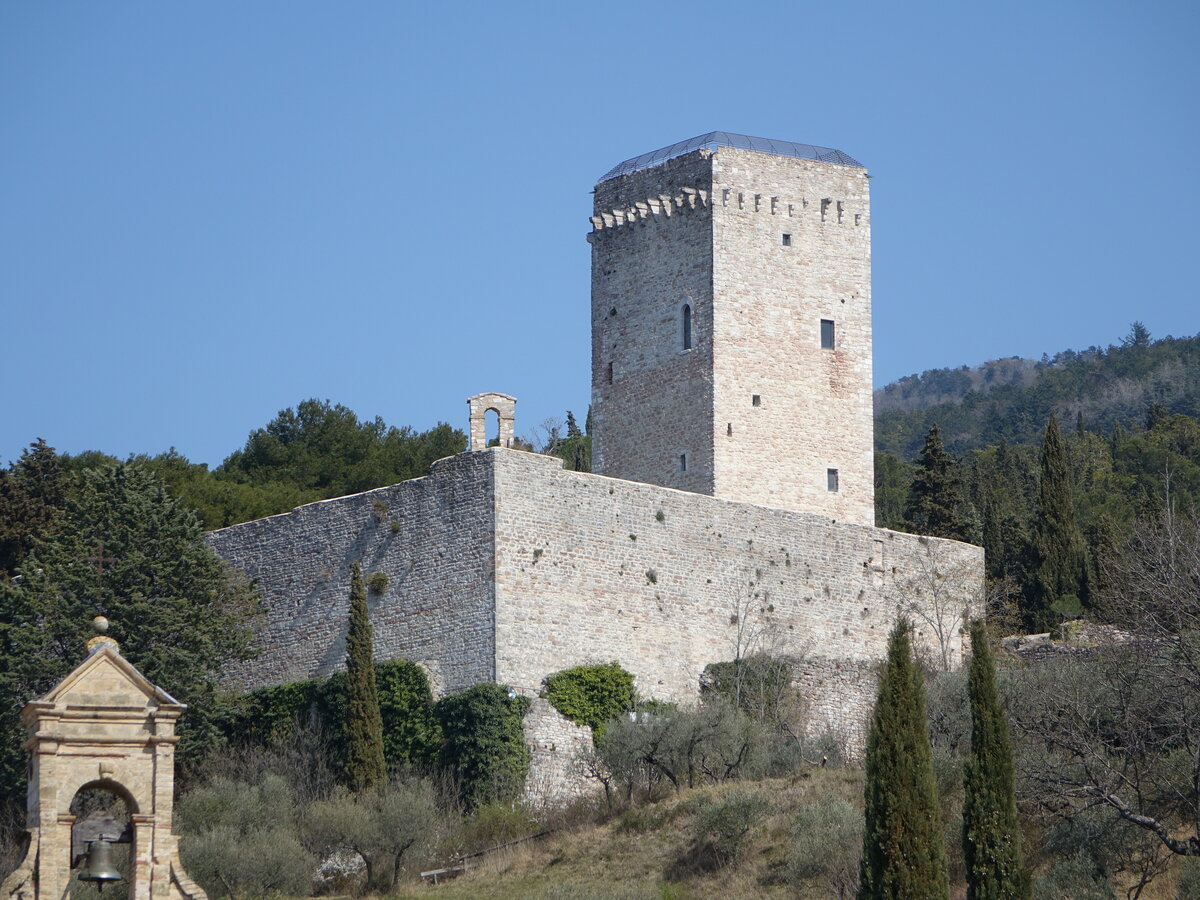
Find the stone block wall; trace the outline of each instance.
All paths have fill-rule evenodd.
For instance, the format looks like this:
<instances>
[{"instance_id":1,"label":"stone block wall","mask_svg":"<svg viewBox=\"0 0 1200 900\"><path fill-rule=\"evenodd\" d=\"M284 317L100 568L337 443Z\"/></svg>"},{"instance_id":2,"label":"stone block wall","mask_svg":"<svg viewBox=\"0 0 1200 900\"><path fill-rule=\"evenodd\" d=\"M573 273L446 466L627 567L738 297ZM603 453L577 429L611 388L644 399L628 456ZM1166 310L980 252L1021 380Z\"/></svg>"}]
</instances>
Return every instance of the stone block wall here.
<instances>
[{"instance_id":1,"label":"stone block wall","mask_svg":"<svg viewBox=\"0 0 1200 900\"><path fill-rule=\"evenodd\" d=\"M697 700L704 666L758 651L793 657L812 732L832 731L859 747L875 693L875 666L885 653L888 632L901 610L913 617L922 651L957 668L964 656L961 613L982 595L983 551L978 547L833 520L825 516L735 502L697 493L564 470L558 458L492 447L440 460L427 477L213 532L208 539L219 554L259 581L267 612L256 639L260 656L228 672L229 683L246 688L326 675L344 666L350 564L361 558L365 573L385 572L389 587L369 596L377 659L409 658L428 667L437 696L491 680L536 697L545 676L573 665L617 661L632 673L643 697L690 704ZM569 794L586 733L544 709L525 724L535 761L531 785L542 796Z\"/></svg>"},{"instance_id":2,"label":"stone block wall","mask_svg":"<svg viewBox=\"0 0 1200 900\"><path fill-rule=\"evenodd\" d=\"M494 678L494 585L493 476L490 453L467 452L434 463L430 476L351 496L305 505L291 512L211 532L206 538L219 555L255 580L263 592L265 615L255 637L256 658L230 668L227 683L245 689L325 676L344 668L351 564L360 560L365 578L378 571L387 574L388 586L382 593L368 592L376 660L403 658L424 664L437 692L459 690Z\"/></svg>"},{"instance_id":3,"label":"stone block wall","mask_svg":"<svg viewBox=\"0 0 1200 900\"><path fill-rule=\"evenodd\" d=\"M592 368L593 470L610 476L712 494L713 490L712 288L712 232L708 188L711 181L708 150L596 185L592 243ZM682 320L684 304L691 309L692 348L684 349Z\"/></svg>"},{"instance_id":4,"label":"stone block wall","mask_svg":"<svg viewBox=\"0 0 1200 900\"><path fill-rule=\"evenodd\" d=\"M874 525L871 278L868 181L865 169L723 147L712 157L714 356L713 392L716 399L715 495L729 499L824 514L840 521ZM833 322L834 349L821 347L821 320ZM837 490L830 490L827 472L838 470Z\"/></svg>"},{"instance_id":5,"label":"stone block wall","mask_svg":"<svg viewBox=\"0 0 1200 900\"><path fill-rule=\"evenodd\" d=\"M727 499L824 514L840 520L873 525L872 376L869 201L867 175L863 168L724 147L700 150L596 185L592 243L593 400L595 471L616 477L712 494ZM821 347L822 319L833 324L833 348ZM691 341L683 339L685 304L691 317Z\"/></svg>"},{"instance_id":6,"label":"stone block wall","mask_svg":"<svg viewBox=\"0 0 1200 900\"><path fill-rule=\"evenodd\" d=\"M823 516L751 505L662 487L567 471L557 459L522 453L495 455L496 537L496 678L525 692L535 693L545 675L576 664L616 661L635 674L641 696L677 702L694 702L704 665L758 651L795 657L815 728L859 736L874 699L874 664L884 656L888 633L902 609L915 619L917 644L929 655L959 666L965 646L959 620L964 607L982 596L983 551L975 546L837 521Z\"/></svg>"}]
</instances>

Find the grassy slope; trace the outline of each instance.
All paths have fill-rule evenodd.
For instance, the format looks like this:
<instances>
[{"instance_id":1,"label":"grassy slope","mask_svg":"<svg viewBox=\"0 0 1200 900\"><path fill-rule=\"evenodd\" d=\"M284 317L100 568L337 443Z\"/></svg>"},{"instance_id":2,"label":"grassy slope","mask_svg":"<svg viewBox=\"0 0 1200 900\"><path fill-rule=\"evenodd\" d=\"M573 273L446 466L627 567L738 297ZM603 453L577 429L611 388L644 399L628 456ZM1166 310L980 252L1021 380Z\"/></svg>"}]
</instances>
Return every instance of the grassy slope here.
<instances>
[{"instance_id":1,"label":"grassy slope","mask_svg":"<svg viewBox=\"0 0 1200 900\"><path fill-rule=\"evenodd\" d=\"M861 805L862 772L854 770L817 770L793 779L695 789L628 812L607 823L562 830L543 839L502 853L461 878L439 885L411 885L398 896L415 900L485 898L504 900L591 900L601 898L696 900L702 898L829 897L828 890L814 883L806 893L782 882L778 876L787 858L791 823L798 806L830 792ZM764 790L774 809L750 835L739 861L711 872L700 872L691 857L695 799L707 795L720 795L737 788Z\"/></svg>"}]
</instances>

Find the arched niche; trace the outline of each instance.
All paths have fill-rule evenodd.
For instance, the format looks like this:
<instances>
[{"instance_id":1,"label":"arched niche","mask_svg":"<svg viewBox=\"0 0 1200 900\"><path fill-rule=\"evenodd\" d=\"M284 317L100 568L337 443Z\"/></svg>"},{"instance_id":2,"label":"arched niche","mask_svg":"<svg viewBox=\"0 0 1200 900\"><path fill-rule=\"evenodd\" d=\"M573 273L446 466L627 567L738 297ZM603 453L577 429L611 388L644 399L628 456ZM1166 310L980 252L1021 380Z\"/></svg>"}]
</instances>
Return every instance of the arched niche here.
<instances>
[{"instance_id":1,"label":"arched niche","mask_svg":"<svg viewBox=\"0 0 1200 900\"><path fill-rule=\"evenodd\" d=\"M86 659L43 697L28 702L21 712L30 756L26 825L29 841L24 862L0 885L0 897L10 900L60 900L71 896L73 848L79 792L94 789L110 791L126 805L130 824L129 867L131 880L122 886L131 900L207 900L205 892L186 875L178 859L178 838L173 832L174 757L177 720L187 707L153 684L121 656L115 640L101 636L90 640Z\"/></svg>"},{"instance_id":2,"label":"arched niche","mask_svg":"<svg viewBox=\"0 0 1200 900\"><path fill-rule=\"evenodd\" d=\"M494 412L498 419L498 446L511 449L513 445L516 397L495 392L478 394L468 399L469 413L469 450L482 450L488 446L487 429L487 413Z\"/></svg>"}]
</instances>

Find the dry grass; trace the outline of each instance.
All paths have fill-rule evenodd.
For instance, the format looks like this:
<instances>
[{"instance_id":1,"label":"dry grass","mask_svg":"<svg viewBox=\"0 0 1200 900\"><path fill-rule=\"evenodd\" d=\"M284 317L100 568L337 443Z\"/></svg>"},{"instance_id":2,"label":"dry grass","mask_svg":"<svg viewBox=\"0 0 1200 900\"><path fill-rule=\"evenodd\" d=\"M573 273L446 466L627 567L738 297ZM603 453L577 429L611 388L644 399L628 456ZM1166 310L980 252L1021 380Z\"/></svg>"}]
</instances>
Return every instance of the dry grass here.
<instances>
[{"instance_id":1,"label":"dry grass","mask_svg":"<svg viewBox=\"0 0 1200 900\"><path fill-rule=\"evenodd\" d=\"M728 785L695 789L627 812L601 825L581 825L564 829L538 841L499 852L459 879L439 885L411 885L395 897L416 900L482 898L505 900L694 900L713 897L724 898L797 897L797 888L784 884L778 876L787 856L790 825L798 805L832 793L857 803L862 794L862 772L816 770L810 775L749 785L766 793L773 807L747 839L746 848L736 863L715 867L696 864L692 828L698 799L707 797L717 799L740 786ZM808 896L825 896L814 889Z\"/></svg>"}]
</instances>

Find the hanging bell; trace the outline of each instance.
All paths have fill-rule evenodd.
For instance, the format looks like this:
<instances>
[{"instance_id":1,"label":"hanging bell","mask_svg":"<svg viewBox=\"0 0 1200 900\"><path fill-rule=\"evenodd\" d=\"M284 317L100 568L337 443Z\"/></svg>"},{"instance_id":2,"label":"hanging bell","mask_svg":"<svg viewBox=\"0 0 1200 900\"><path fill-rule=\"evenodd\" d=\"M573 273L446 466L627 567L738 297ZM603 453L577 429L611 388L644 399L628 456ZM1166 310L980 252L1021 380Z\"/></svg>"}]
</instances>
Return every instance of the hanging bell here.
<instances>
[{"instance_id":1,"label":"hanging bell","mask_svg":"<svg viewBox=\"0 0 1200 900\"><path fill-rule=\"evenodd\" d=\"M99 839L88 843L88 851L84 868L79 877L80 881L96 883L101 889L104 884L124 880L121 874L114 864L112 858L112 845L108 840Z\"/></svg>"}]
</instances>

